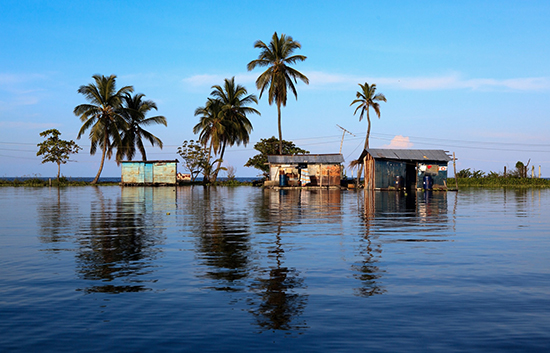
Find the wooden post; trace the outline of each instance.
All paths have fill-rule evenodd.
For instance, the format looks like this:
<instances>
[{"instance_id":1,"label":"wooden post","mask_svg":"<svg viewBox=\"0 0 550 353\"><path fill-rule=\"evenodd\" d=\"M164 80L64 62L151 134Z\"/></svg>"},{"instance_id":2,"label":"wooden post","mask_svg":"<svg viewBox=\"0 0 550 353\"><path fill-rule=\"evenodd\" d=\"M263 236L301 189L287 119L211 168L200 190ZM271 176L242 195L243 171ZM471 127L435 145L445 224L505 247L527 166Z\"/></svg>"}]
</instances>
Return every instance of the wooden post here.
<instances>
[{"instance_id":1,"label":"wooden post","mask_svg":"<svg viewBox=\"0 0 550 353\"><path fill-rule=\"evenodd\" d=\"M456 163L455 152L453 152L453 164L455 179L455 183L456 189L458 192L458 177L456 171Z\"/></svg>"},{"instance_id":2,"label":"wooden post","mask_svg":"<svg viewBox=\"0 0 550 353\"><path fill-rule=\"evenodd\" d=\"M506 166L504 166L504 167L504 176L505 178L507 173Z\"/></svg>"},{"instance_id":3,"label":"wooden post","mask_svg":"<svg viewBox=\"0 0 550 353\"><path fill-rule=\"evenodd\" d=\"M535 169L534 165L532 165L531 178L534 178Z\"/></svg>"},{"instance_id":4,"label":"wooden post","mask_svg":"<svg viewBox=\"0 0 550 353\"><path fill-rule=\"evenodd\" d=\"M540 180L541 176L541 165L539 165L538 177Z\"/></svg>"},{"instance_id":5,"label":"wooden post","mask_svg":"<svg viewBox=\"0 0 550 353\"><path fill-rule=\"evenodd\" d=\"M366 155L363 160L364 176L364 188L367 188L368 186L368 179L369 179L367 175L367 171L366 160L367 160Z\"/></svg>"}]
</instances>

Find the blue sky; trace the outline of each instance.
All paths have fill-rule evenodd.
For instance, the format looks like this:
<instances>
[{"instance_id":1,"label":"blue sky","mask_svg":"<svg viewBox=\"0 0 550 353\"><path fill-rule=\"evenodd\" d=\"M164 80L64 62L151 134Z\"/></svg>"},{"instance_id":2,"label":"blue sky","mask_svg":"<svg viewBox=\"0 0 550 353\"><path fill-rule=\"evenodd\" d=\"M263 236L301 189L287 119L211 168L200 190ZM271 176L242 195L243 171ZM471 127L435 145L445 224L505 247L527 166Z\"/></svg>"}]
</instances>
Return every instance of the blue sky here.
<instances>
[{"instance_id":1,"label":"blue sky","mask_svg":"<svg viewBox=\"0 0 550 353\"><path fill-rule=\"evenodd\" d=\"M366 121L359 122L350 105L361 82L376 83L377 91L386 95L387 103L381 103L381 119L372 118L371 148L400 147L423 149L441 149L456 153L458 169L468 168L487 171L502 171L503 167L513 168L518 159L541 167L543 176L550 177L550 3L546 1L383 1L285 1L269 2L247 1L17 1L3 0L0 19L0 177L29 175L54 176L58 168L53 163L43 164L36 153L41 131L52 128L60 130L63 138L76 140L84 149L60 170L66 177L96 176L101 154L89 156L89 139L75 139L82 123L73 113L74 106L87 102L76 92L79 86L91 83L93 74L117 75L117 86L130 85L158 104L158 114L168 117L168 127L159 126L149 129L164 141L164 149L148 148L148 159L175 159L177 147L185 140L195 139L192 128L199 120L193 115L196 108L204 105L212 86L234 76L250 93L259 94L254 82L262 70L246 71L246 65L260 53L252 46L257 39L268 42L275 31L289 35L303 45L297 53L307 56L307 60L294 67L310 78L310 84L297 83L298 101L291 97L282 112L283 137L314 153L338 153L343 133L336 124L354 133L356 137L346 135L342 152L347 163L360 155L366 132ZM237 168L237 176L257 176L257 170L242 166L255 152L253 143L277 134L277 111L263 96L257 108L263 115L250 117L254 127L249 146L234 146L226 152L226 163ZM107 161L102 176L120 176L120 169L113 160Z\"/></svg>"}]
</instances>

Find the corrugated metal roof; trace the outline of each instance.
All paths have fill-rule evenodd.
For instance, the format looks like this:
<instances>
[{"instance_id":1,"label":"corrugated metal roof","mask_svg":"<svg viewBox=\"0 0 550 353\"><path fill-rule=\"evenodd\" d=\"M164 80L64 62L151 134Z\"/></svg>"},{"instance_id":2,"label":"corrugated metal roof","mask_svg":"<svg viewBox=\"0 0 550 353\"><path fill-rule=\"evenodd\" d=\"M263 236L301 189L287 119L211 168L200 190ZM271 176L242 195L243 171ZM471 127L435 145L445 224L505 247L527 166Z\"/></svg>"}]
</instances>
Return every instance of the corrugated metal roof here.
<instances>
[{"instance_id":1,"label":"corrugated metal roof","mask_svg":"<svg viewBox=\"0 0 550 353\"><path fill-rule=\"evenodd\" d=\"M302 163L313 164L322 164L343 163L344 161L342 154L306 154L302 155L268 155L268 162L274 164L298 164Z\"/></svg>"},{"instance_id":2,"label":"corrugated metal roof","mask_svg":"<svg viewBox=\"0 0 550 353\"><path fill-rule=\"evenodd\" d=\"M448 162L452 159L442 150L424 150L402 149L367 149L362 152L360 159L362 159L367 151L375 159L407 160L410 161L437 161Z\"/></svg>"},{"instance_id":3,"label":"corrugated metal roof","mask_svg":"<svg viewBox=\"0 0 550 353\"><path fill-rule=\"evenodd\" d=\"M145 164L158 163L178 163L180 162L176 159L174 160L154 160L140 161L136 160L132 161L119 161L122 163L141 163Z\"/></svg>"}]
</instances>

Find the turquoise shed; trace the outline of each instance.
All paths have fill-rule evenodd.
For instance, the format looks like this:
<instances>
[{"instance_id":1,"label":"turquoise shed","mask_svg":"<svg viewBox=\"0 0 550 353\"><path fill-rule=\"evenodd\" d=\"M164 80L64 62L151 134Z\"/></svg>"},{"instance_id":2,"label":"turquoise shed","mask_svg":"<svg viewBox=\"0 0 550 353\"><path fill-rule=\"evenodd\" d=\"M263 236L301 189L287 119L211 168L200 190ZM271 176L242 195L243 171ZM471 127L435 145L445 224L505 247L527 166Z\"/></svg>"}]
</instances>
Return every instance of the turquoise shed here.
<instances>
[{"instance_id":1,"label":"turquoise shed","mask_svg":"<svg viewBox=\"0 0 550 353\"><path fill-rule=\"evenodd\" d=\"M157 160L155 161L122 161L121 174L121 185L175 185L177 182L177 168L178 160Z\"/></svg>"}]
</instances>

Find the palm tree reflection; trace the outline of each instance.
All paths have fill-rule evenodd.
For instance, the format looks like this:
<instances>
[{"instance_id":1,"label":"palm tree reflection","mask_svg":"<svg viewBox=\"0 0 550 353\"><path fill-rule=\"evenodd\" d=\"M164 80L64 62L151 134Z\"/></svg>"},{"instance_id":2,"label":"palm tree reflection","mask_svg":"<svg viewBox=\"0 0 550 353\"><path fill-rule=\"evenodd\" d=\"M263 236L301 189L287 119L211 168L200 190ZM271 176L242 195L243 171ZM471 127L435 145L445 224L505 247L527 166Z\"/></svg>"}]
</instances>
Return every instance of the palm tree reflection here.
<instances>
[{"instance_id":1,"label":"palm tree reflection","mask_svg":"<svg viewBox=\"0 0 550 353\"><path fill-rule=\"evenodd\" d=\"M154 194L146 195L143 188L123 188L122 197L115 200L105 198L100 188L96 188L97 198L96 202L92 202L89 227L82 227L77 257L78 271L79 276L84 280L101 281L101 285L93 285L80 290L89 293L94 292L113 293L146 291L151 290L144 284L155 280L146 280L145 276L153 272L153 262L159 254L157 246L163 241L162 230L155 222L152 211L146 212L147 199L152 198Z\"/></svg>"},{"instance_id":2,"label":"palm tree reflection","mask_svg":"<svg viewBox=\"0 0 550 353\"><path fill-rule=\"evenodd\" d=\"M241 281L248 277L250 257L250 239L249 218L246 210L236 204L237 210L223 200L232 199L234 190L230 188L221 188L209 187L207 188L197 188L187 196L192 200L191 208L193 214L198 239L197 248L202 264L208 267L205 277L215 280L216 284L213 288L217 290L230 291L240 291L242 286Z\"/></svg>"},{"instance_id":3,"label":"palm tree reflection","mask_svg":"<svg viewBox=\"0 0 550 353\"><path fill-rule=\"evenodd\" d=\"M274 260L275 264L262 271L256 280L250 284L250 290L258 296L250 299L251 313L255 316L258 326L263 329L272 330L299 330L307 327L305 321L298 321L307 304L307 295L297 293L305 288L304 279L299 277L299 273L296 268L284 266L283 262L285 254L282 242L281 233L285 222L295 222L301 215L297 210L296 203L301 203L300 191L293 192L268 192L264 194L263 205L267 208L258 213L264 219L259 219L263 224L277 225L275 239L275 243L268 252L268 258Z\"/></svg>"},{"instance_id":4,"label":"palm tree reflection","mask_svg":"<svg viewBox=\"0 0 550 353\"><path fill-rule=\"evenodd\" d=\"M362 220L364 224L364 234L361 240L359 250L360 263L353 264L352 268L354 271L354 277L361 282L361 286L355 289L356 295L363 297L369 297L376 294L383 294L386 290L377 282L382 276L382 270L376 264L381 256L382 251L380 242L373 244L373 238L377 237L372 233L372 229L375 216L375 192L364 188Z\"/></svg>"}]
</instances>

